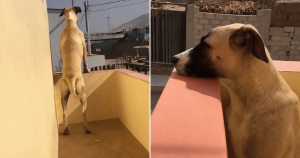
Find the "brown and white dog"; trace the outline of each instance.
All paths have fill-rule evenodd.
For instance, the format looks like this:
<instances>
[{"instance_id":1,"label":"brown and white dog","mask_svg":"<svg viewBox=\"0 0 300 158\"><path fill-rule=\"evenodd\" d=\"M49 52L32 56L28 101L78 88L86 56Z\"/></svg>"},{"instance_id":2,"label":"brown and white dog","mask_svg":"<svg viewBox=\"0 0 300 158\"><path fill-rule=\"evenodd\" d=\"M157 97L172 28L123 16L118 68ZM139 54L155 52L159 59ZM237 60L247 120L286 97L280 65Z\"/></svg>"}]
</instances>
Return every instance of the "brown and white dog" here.
<instances>
[{"instance_id":1,"label":"brown and white dog","mask_svg":"<svg viewBox=\"0 0 300 158\"><path fill-rule=\"evenodd\" d=\"M236 24L213 28L207 35L205 35L197 46L177 55L171 59L178 73L183 75L192 76L203 78L219 78L219 80L228 90L230 94L231 104L226 111L226 115L232 143L235 154L238 158L300 158L300 120L299 99L278 72L274 66L271 58L258 32L252 25Z\"/></svg>"},{"instance_id":2,"label":"brown and white dog","mask_svg":"<svg viewBox=\"0 0 300 158\"><path fill-rule=\"evenodd\" d=\"M60 50L63 63L62 72L61 96L61 100L63 111L63 116L65 128L63 134L64 136L69 134L67 118L66 112L67 110L67 105L68 99L70 94L74 95L78 99L79 99L82 106L82 114L84 122L84 131L87 135L91 133L87 126L87 121L85 112L87 105L86 97L85 92L85 85L84 80L82 75L81 66L82 58L83 60L84 72L88 73L89 71L87 63L87 54L84 35L82 31L77 27L77 20L78 18L77 13L81 13L81 8L76 6L72 8L64 8L59 16L65 16L65 21L66 25L61 35L60 40Z\"/></svg>"}]
</instances>

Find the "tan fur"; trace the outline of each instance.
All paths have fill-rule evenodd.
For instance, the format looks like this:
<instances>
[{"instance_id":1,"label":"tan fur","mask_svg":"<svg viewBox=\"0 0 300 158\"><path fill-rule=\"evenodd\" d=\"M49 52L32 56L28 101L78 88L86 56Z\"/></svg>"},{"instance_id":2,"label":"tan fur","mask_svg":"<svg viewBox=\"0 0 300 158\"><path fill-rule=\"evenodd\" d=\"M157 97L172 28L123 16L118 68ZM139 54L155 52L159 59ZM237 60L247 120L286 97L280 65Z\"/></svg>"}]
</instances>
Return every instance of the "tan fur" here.
<instances>
[{"instance_id":1,"label":"tan fur","mask_svg":"<svg viewBox=\"0 0 300 158\"><path fill-rule=\"evenodd\" d=\"M86 106L87 106L85 93L84 89L85 85L81 69L81 62L83 58L84 73L88 73L89 71L87 63L87 54L84 35L81 30L77 26L77 16L76 9L72 8L65 8L63 12L65 19L66 25L61 35L60 40L60 50L63 63L62 74L62 79L63 81L61 87L62 107L63 105L65 127L66 129L64 134L68 135L66 110L67 110L67 103L70 93L80 100L83 107L82 113L84 118L85 128L87 126L85 112Z\"/></svg>"},{"instance_id":2,"label":"tan fur","mask_svg":"<svg viewBox=\"0 0 300 158\"><path fill-rule=\"evenodd\" d=\"M246 25L240 24L234 24L216 28L211 31L211 35L205 40L212 48L210 55L215 69L225 77L219 80L229 91L231 100L231 104L226 111L226 115L230 132L232 142L235 153L238 158L300 158L300 130L299 132L300 122L299 117L300 111L298 98L278 72L274 66L271 58L267 49L265 50L269 63L267 63L254 57L253 55L245 53L250 50L233 50L230 46L229 37L238 29ZM247 27L251 27L256 30L253 26L248 25ZM216 59L218 55L222 60Z\"/></svg>"}]
</instances>

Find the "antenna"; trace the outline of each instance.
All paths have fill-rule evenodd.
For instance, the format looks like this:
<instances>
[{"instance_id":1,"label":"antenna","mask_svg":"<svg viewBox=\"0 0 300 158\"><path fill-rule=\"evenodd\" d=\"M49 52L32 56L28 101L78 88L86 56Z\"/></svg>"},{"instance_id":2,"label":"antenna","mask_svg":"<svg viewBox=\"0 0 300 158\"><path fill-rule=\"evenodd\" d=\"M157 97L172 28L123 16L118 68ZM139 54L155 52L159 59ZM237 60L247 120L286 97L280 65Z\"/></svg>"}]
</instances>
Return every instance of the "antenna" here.
<instances>
[{"instance_id":1,"label":"antenna","mask_svg":"<svg viewBox=\"0 0 300 158\"><path fill-rule=\"evenodd\" d=\"M112 17L109 17L109 14L106 18L108 19L108 28L110 32L110 30L109 19Z\"/></svg>"}]
</instances>

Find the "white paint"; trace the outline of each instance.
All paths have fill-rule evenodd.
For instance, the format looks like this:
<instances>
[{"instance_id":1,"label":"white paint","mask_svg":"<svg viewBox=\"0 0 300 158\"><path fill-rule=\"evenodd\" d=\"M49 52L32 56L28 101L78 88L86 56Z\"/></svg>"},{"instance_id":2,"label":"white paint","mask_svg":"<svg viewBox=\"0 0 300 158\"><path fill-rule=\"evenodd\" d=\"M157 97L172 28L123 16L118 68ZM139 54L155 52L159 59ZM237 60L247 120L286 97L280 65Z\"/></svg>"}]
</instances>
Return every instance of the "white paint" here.
<instances>
[{"instance_id":1,"label":"white paint","mask_svg":"<svg viewBox=\"0 0 300 158\"><path fill-rule=\"evenodd\" d=\"M97 67L105 65L105 56L103 55L96 55L94 56L88 56L88 68L91 69L92 67L96 67L97 65ZM82 64L82 68L83 70L83 66Z\"/></svg>"}]
</instances>

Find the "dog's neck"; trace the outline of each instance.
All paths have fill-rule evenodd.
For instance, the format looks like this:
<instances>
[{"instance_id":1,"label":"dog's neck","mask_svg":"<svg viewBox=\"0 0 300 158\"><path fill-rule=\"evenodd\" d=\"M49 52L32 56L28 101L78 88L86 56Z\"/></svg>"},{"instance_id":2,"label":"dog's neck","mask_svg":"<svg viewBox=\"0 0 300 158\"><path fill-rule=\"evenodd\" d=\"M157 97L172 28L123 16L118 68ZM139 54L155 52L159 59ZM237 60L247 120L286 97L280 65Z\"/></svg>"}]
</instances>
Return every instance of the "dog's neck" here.
<instances>
[{"instance_id":1,"label":"dog's neck","mask_svg":"<svg viewBox=\"0 0 300 158\"><path fill-rule=\"evenodd\" d=\"M77 27L77 20L73 19L72 19L68 18L70 19L65 19L66 23L66 27Z\"/></svg>"},{"instance_id":2,"label":"dog's neck","mask_svg":"<svg viewBox=\"0 0 300 158\"><path fill-rule=\"evenodd\" d=\"M271 59L268 64L254 59L249 63L249 69L244 70L239 72L238 78L234 80L224 79L219 80L227 87L231 94L236 96L243 105L246 105L256 103L260 100L269 98L265 98L280 93L291 93L291 89L287 85L283 78L280 75L274 66Z\"/></svg>"}]
</instances>

